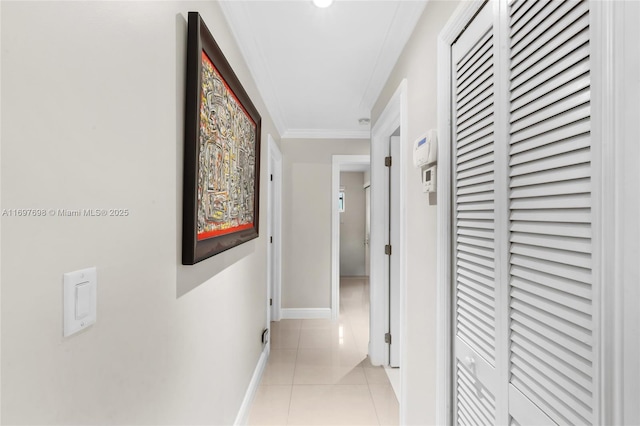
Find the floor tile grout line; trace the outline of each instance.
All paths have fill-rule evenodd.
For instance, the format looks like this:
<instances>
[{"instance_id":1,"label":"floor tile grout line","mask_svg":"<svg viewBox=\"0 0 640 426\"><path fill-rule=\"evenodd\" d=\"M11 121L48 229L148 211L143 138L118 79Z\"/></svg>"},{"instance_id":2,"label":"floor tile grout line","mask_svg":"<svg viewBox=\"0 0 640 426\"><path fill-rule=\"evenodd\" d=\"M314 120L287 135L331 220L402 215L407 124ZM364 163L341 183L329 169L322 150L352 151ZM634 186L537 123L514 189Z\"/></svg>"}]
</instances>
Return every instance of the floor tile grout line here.
<instances>
[{"instance_id":1,"label":"floor tile grout line","mask_svg":"<svg viewBox=\"0 0 640 426\"><path fill-rule=\"evenodd\" d=\"M383 420L388 417L385 410L386 395L382 393L378 395L378 387L383 387L383 383L371 383L381 380L375 375L371 378L366 374L370 366L362 365L368 358L366 345L360 345L367 333L364 322L368 323L368 317L364 316L366 309L366 301L361 293L365 290L359 289L350 296L347 291L341 292L341 296L345 296L350 298L343 306L341 297L341 315L338 321L331 321L331 324L325 324L320 322L306 325L304 329L313 330L329 330L331 336L329 340L321 339L325 344L320 348L302 348L302 331L304 320L300 320L293 335L297 335L296 346L292 345L287 348L278 348L283 350L291 348L293 357L293 372L287 401L285 396L283 403L287 403L285 424L292 426L295 414L302 415L297 421L305 424L305 414L297 411L293 399L294 391L298 395L297 404L303 401L308 402L303 396L303 389L310 387L320 387L330 389L337 389L346 386L354 386L363 390L362 396L369 395L362 401L369 400L367 405L372 406L373 411L369 411L371 424L383 424ZM302 364L298 364L301 360L301 349L312 356L306 362L311 367L325 366L328 362L328 371L339 370L347 374L341 375L343 373L332 374L329 383L315 383L322 381L326 378L323 372L315 378L311 376L308 384L295 384L296 376L302 374ZM365 378L361 381L356 378L355 383L337 383L353 372L359 370ZM335 334L339 332L339 325L343 325L344 345L336 345ZM334 356L342 356L348 353L348 359L358 361L355 365L351 365L352 360L343 365L344 358L339 360L337 365ZM377 405L372 386L376 387L376 394L381 405ZM319 350L325 351L322 355L318 354L314 358L313 353ZM356 328L364 336L359 339L356 335ZM360 307L356 302L361 299L364 305ZM313 343L313 340L306 339L305 342ZM351 355L357 356L353 359ZM281 413L285 414L284 409ZM315 334L310 332L306 334ZM362 354L364 358L360 359Z\"/></svg>"},{"instance_id":2,"label":"floor tile grout line","mask_svg":"<svg viewBox=\"0 0 640 426\"><path fill-rule=\"evenodd\" d=\"M381 420L380 415L378 412L378 408L376 403L375 402L371 388L371 387L367 379L367 387L369 391L369 394L371 398L372 404L374 408L375 414L376 412L376 417L378 421L378 425L382 425L382 421Z\"/></svg>"},{"instance_id":3,"label":"floor tile grout line","mask_svg":"<svg viewBox=\"0 0 640 426\"><path fill-rule=\"evenodd\" d=\"M301 334L302 320L300 323L300 327L298 330L298 343L296 349L296 356L294 361L294 365L293 374L291 380L291 389L289 395L289 403L287 411L286 424L289 425L289 419L291 411L291 406L293 397L293 393L295 384L295 377L299 352L300 334Z\"/></svg>"}]
</instances>

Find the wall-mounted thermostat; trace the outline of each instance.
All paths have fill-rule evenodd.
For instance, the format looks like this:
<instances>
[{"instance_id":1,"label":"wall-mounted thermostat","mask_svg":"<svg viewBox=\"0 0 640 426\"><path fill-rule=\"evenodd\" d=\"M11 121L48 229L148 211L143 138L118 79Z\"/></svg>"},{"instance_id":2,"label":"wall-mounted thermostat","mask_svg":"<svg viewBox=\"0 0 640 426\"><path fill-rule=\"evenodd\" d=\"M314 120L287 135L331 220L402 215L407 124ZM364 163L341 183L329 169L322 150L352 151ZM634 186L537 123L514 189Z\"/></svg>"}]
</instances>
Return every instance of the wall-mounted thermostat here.
<instances>
[{"instance_id":1,"label":"wall-mounted thermostat","mask_svg":"<svg viewBox=\"0 0 640 426\"><path fill-rule=\"evenodd\" d=\"M422 178L423 192L428 193L436 191L436 179L437 169L436 171L437 166L433 166L428 168L422 168Z\"/></svg>"},{"instance_id":2,"label":"wall-mounted thermostat","mask_svg":"<svg viewBox=\"0 0 640 426\"><path fill-rule=\"evenodd\" d=\"M414 149L413 153L414 165L416 167L423 167L436 162L437 160L437 131L433 129L417 139L414 143Z\"/></svg>"},{"instance_id":3,"label":"wall-mounted thermostat","mask_svg":"<svg viewBox=\"0 0 640 426\"><path fill-rule=\"evenodd\" d=\"M436 174L437 152L437 134L436 130L432 129L415 141L413 154L414 160L414 166L421 169L422 185L424 193L436 192Z\"/></svg>"}]
</instances>

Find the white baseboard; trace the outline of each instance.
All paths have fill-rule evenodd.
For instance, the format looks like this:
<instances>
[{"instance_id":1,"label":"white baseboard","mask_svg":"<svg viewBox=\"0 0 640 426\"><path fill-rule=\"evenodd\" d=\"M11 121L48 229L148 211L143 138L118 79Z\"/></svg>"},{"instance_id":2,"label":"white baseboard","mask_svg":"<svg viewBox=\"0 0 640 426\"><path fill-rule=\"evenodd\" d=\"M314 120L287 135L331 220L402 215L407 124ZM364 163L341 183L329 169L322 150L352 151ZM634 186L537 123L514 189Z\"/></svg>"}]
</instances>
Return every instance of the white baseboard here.
<instances>
[{"instance_id":1,"label":"white baseboard","mask_svg":"<svg viewBox=\"0 0 640 426\"><path fill-rule=\"evenodd\" d=\"M259 386L267 361L269 354L269 348L266 346L261 354L255 369L239 411L234 422L234 426L239 426L246 425L254 398Z\"/></svg>"},{"instance_id":2,"label":"white baseboard","mask_svg":"<svg viewBox=\"0 0 640 426\"><path fill-rule=\"evenodd\" d=\"M281 319L331 319L332 312L330 308L303 308L301 309L294 308L290 309L281 309Z\"/></svg>"},{"instance_id":3,"label":"white baseboard","mask_svg":"<svg viewBox=\"0 0 640 426\"><path fill-rule=\"evenodd\" d=\"M400 377L401 373L400 372L400 368L393 368L385 366L384 368L388 378L391 384L397 399L400 401L401 399L401 395L400 388L401 390L400 382L401 378Z\"/></svg>"}]
</instances>

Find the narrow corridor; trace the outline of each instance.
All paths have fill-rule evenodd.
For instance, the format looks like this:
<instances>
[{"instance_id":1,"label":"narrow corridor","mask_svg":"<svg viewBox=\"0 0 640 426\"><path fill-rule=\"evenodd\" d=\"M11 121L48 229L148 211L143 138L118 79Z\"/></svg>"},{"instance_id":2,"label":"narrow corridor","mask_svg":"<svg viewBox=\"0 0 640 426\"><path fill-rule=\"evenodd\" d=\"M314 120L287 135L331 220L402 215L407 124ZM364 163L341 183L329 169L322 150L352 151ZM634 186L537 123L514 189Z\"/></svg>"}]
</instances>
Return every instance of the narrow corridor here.
<instances>
[{"instance_id":1,"label":"narrow corridor","mask_svg":"<svg viewBox=\"0 0 640 426\"><path fill-rule=\"evenodd\" d=\"M342 278L340 291L341 309L339 321L319 319L297 320L284 320L272 323L271 354L252 407L248 424L253 425L398 425L398 402L383 367L372 367L367 356L369 325L369 285L365 278Z\"/></svg>"}]
</instances>

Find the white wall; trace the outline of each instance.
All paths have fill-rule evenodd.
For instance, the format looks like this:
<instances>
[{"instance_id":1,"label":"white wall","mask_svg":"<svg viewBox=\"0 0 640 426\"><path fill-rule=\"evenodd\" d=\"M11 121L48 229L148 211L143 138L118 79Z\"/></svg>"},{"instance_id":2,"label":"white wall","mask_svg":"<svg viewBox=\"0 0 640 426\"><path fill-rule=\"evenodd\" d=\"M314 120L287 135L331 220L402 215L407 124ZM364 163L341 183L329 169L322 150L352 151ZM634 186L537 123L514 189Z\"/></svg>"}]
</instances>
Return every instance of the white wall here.
<instances>
[{"instance_id":1,"label":"white wall","mask_svg":"<svg viewBox=\"0 0 640 426\"><path fill-rule=\"evenodd\" d=\"M413 167L412 162L408 161L405 170L407 202L403 207L406 211L407 229L406 243L407 327L405 341L407 354L402 367L407 369L406 374L407 381L403 397L406 413L405 424L435 424L436 355L436 204L429 205L427 197L421 190L420 170ZM456 1L432 1L427 4L424 12L372 111L372 121L374 125L403 78L407 78L408 110L408 129L402 129L408 136L409 145L403 147L405 158L412 159L412 142L427 130L437 127L436 82L437 36L457 5Z\"/></svg>"},{"instance_id":2,"label":"white wall","mask_svg":"<svg viewBox=\"0 0 640 426\"><path fill-rule=\"evenodd\" d=\"M340 186L345 188L345 212L340 213L340 276L365 276L365 202L364 179L364 172L340 172Z\"/></svg>"},{"instance_id":3,"label":"white wall","mask_svg":"<svg viewBox=\"0 0 640 426\"><path fill-rule=\"evenodd\" d=\"M317 139L305 140L283 139L281 143L283 158L283 256L282 307L291 309L320 308L330 308L331 294L331 201L332 155L357 155L369 153L369 140L327 140Z\"/></svg>"},{"instance_id":4,"label":"white wall","mask_svg":"<svg viewBox=\"0 0 640 426\"><path fill-rule=\"evenodd\" d=\"M126 208L130 216L117 218L61 217L2 218L2 424L233 424L261 351L260 335L266 319L266 233L257 239L192 267L180 266L183 130L187 11L199 10L263 117L262 162L266 164L266 133L278 136L216 2L161 1L157 2L1 2L2 170L2 208ZM98 319L95 325L72 337L62 338L62 273L96 265L98 272ZM261 205L266 207L266 167L262 168ZM261 230L266 230L266 208L260 214Z\"/></svg>"}]
</instances>

